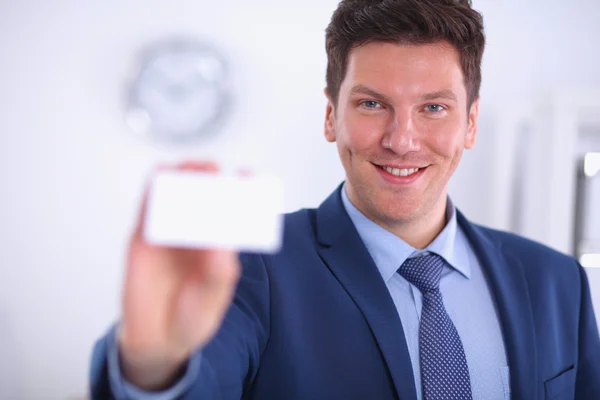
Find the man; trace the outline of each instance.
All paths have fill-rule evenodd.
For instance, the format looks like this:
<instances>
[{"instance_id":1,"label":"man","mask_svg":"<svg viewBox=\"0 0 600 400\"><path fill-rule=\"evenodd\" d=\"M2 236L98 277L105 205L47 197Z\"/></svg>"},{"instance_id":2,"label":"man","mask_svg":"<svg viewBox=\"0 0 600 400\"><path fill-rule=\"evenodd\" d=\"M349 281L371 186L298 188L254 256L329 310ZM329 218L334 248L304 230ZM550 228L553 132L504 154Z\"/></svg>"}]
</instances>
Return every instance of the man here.
<instances>
[{"instance_id":1,"label":"man","mask_svg":"<svg viewBox=\"0 0 600 400\"><path fill-rule=\"evenodd\" d=\"M93 398L282 399L600 399L600 342L585 273L575 260L531 241L471 224L447 198L447 184L464 151L475 144L479 103L480 67L484 46L483 21L467 0L345 0L340 3L327 30L326 44L328 57L325 138L337 145L347 180L317 209L303 210L286 216L283 249L276 255L244 254L213 250L198 251L152 247L141 238L142 213L130 247L121 321L95 347L91 375ZM209 163L186 163L177 168L212 171L218 168Z\"/></svg>"}]
</instances>

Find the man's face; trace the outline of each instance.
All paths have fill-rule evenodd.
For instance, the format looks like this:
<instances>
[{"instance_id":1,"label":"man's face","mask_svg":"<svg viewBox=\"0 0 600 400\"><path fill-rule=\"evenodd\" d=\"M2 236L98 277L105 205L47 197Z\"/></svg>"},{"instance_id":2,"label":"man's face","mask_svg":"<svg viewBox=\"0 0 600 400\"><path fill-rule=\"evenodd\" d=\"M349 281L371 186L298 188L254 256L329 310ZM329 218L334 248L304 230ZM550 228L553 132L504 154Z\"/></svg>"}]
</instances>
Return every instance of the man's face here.
<instances>
[{"instance_id":1,"label":"man's face","mask_svg":"<svg viewBox=\"0 0 600 400\"><path fill-rule=\"evenodd\" d=\"M406 45L375 42L352 50L349 56L347 72L340 88L337 106L329 99L325 124L325 135L328 141L336 143L346 174L346 185L350 201L368 217L388 229L400 223L415 221L438 213L442 215L446 202L447 184L458 164L464 148L471 148L475 143L478 100L467 110L467 94L457 50L448 44Z\"/></svg>"}]
</instances>

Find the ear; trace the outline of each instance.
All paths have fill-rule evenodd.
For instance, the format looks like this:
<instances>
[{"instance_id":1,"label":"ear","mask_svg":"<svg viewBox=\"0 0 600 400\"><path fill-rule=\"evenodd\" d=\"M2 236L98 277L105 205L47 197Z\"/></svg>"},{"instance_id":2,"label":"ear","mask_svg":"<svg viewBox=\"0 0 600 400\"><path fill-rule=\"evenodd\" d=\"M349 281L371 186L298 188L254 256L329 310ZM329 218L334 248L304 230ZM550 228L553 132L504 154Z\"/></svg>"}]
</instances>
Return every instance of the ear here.
<instances>
[{"instance_id":1,"label":"ear","mask_svg":"<svg viewBox=\"0 0 600 400\"><path fill-rule=\"evenodd\" d=\"M473 103L470 108L468 119L468 126L466 135L465 140L465 149L471 149L475 145L477 132L477 124L479 109L479 97Z\"/></svg>"},{"instance_id":2,"label":"ear","mask_svg":"<svg viewBox=\"0 0 600 400\"><path fill-rule=\"evenodd\" d=\"M327 88L325 88L324 92L327 98L326 114L325 115L324 131L325 137L328 142L336 142L335 125L335 107L332 100Z\"/></svg>"}]
</instances>

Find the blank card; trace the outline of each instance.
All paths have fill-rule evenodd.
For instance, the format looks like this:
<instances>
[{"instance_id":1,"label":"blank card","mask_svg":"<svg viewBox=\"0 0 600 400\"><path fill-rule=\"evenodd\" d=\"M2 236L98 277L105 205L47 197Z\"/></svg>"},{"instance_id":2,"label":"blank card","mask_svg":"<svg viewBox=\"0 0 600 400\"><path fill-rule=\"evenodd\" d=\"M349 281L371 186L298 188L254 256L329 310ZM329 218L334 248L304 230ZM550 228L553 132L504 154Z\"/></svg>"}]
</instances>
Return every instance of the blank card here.
<instances>
[{"instance_id":1,"label":"blank card","mask_svg":"<svg viewBox=\"0 0 600 400\"><path fill-rule=\"evenodd\" d=\"M245 177L221 174L184 171L159 171L153 178L149 194L144 229L144 237L150 244L173 247L196 248L226 248L240 251L273 253L279 250L282 242L284 195L282 182L277 177L267 176L249 176Z\"/></svg>"}]
</instances>

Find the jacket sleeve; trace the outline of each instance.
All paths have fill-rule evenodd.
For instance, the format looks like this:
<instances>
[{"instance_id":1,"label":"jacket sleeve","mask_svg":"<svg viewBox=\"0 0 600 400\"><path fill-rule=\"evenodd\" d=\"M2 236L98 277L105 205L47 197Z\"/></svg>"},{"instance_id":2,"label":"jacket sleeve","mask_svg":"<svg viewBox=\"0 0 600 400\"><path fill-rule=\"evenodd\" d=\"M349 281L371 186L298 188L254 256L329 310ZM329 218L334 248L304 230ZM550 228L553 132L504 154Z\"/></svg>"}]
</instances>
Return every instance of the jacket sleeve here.
<instances>
[{"instance_id":1,"label":"jacket sleeve","mask_svg":"<svg viewBox=\"0 0 600 400\"><path fill-rule=\"evenodd\" d=\"M588 278L585 270L579 264L579 268L581 279L581 296L580 311L579 334L579 359L576 383L576 399L600 399L600 338L592 304Z\"/></svg>"},{"instance_id":2,"label":"jacket sleeve","mask_svg":"<svg viewBox=\"0 0 600 400\"><path fill-rule=\"evenodd\" d=\"M245 391L250 387L257 373L261 355L267 342L270 328L270 299L269 282L264 259L260 254L241 254L240 258L243 270L233 302L225 317L220 329L211 342L201 350L197 353L199 362L189 364L188 368L193 365L193 378L186 380L185 390L168 391L173 395L168 399L220 399L227 400L240 399ZM90 391L92 399L111 399L120 400L127 397L127 391L118 390L119 385L115 385L115 371L111 371L111 363L109 362L111 333L110 332L96 344L92 358L90 374Z\"/></svg>"}]
</instances>

